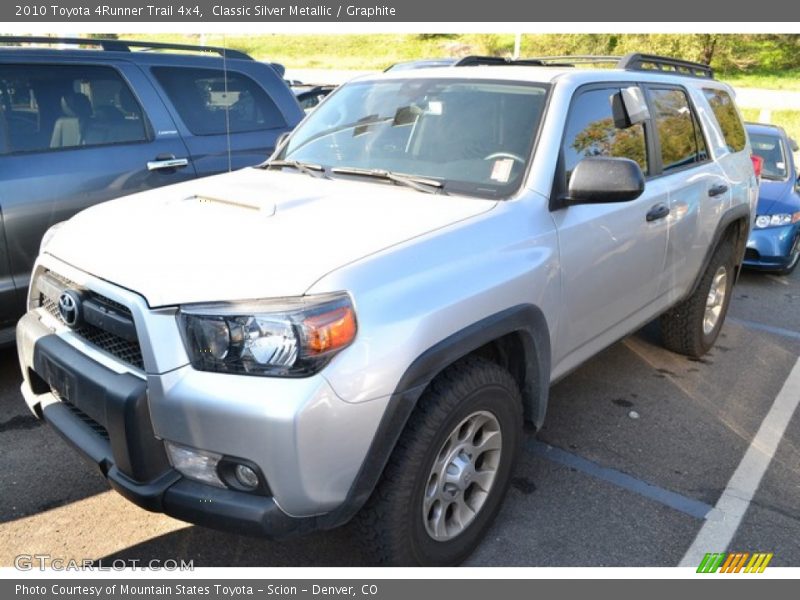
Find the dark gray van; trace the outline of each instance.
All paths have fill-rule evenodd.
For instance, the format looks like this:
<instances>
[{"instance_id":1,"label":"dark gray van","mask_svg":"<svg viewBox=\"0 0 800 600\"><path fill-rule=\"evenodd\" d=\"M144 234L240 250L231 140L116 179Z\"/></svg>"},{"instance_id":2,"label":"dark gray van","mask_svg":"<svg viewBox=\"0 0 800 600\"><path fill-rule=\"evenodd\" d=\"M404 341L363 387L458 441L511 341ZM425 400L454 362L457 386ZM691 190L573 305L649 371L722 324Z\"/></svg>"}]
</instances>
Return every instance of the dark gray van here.
<instances>
[{"instance_id":1,"label":"dark gray van","mask_svg":"<svg viewBox=\"0 0 800 600\"><path fill-rule=\"evenodd\" d=\"M13 341L13 324L23 313L31 268L45 230L90 205L123 195L263 162L271 153L279 136L297 124L304 115L278 66L257 62L244 53L220 48L112 40L14 37L0 36L0 344Z\"/></svg>"}]
</instances>

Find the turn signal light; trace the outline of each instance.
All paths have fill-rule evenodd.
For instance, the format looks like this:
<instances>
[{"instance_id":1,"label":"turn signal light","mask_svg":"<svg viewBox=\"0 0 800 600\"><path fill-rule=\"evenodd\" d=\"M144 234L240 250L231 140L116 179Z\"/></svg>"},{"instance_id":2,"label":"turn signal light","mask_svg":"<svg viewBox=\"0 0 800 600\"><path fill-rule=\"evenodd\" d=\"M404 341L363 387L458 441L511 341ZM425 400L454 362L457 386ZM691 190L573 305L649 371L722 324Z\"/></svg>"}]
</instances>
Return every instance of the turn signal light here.
<instances>
[{"instance_id":1,"label":"turn signal light","mask_svg":"<svg viewBox=\"0 0 800 600\"><path fill-rule=\"evenodd\" d=\"M354 311L348 306L346 307L339 307L331 311L306 318L303 322L308 349L314 354L320 354L344 347L351 343L356 334L356 323Z\"/></svg>"}]
</instances>

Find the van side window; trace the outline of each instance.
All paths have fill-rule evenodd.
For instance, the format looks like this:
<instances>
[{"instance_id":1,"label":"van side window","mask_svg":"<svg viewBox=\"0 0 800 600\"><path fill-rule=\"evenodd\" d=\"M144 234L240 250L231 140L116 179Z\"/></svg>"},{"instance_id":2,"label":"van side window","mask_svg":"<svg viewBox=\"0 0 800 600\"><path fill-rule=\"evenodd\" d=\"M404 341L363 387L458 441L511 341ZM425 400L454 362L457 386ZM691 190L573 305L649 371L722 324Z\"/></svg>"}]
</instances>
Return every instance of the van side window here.
<instances>
[{"instance_id":1,"label":"van side window","mask_svg":"<svg viewBox=\"0 0 800 600\"><path fill-rule=\"evenodd\" d=\"M684 90L678 89L651 89L650 94L656 127L660 144L662 165L663 171L666 173L708 160L708 152L701 128Z\"/></svg>"},{"instance_id":2,"label":"van side window","mask_svg":"<svg viewBox=\"0 0 800 600\"><path fill-rule=\"evenodd\" d=\"M613 96L621 91L619 87L614 88L594 89L583 92L573 101L568 118L562 150L566 177L565 184L568 184L571 173L580 160L587 157L600 156L629 158L638 163L644 173L648 173L648 162L645 132L643 124L639 123L623 129L618 128L615 124L612 108Z\"/></svg>"},{"instance_id":3,"label":"van side window","mask_svg":"<svg viewBox=\"0 0 800 600\"><path fill-rule=\"evenodd\" d=\"M744 149L746 144L746 136L744 128L736 108L734 102L728 93L723 90L704 88L703 92L716 118L722 132L728 148L731 152L738 152Z\"/></svg>"},{"instance_id":4,"label":"van side window","mask_svg":"<svg viewBox=\"0 0 800 600\"><path fill-rule=\"evenodd\" d=\"M0 128L6 138L5 151L11 153L52 150L148 141L146 122L141 108L127 84L113 68L98 66L44 65L6 65L0 65Z\"/></svg>"},{"instance_id":5,"label":"van side window","mask_svg":"<svg viewBox=\"0 0 800 600\"><path fill-rule=\"evenodd\" d=\"M227 132L238 133L288 127L283 115L264 89L257 83L246 75L214 69L155 67L152 72L169 97L187 128L195 135L221 135Z\"/></svg>"}]
</instances>

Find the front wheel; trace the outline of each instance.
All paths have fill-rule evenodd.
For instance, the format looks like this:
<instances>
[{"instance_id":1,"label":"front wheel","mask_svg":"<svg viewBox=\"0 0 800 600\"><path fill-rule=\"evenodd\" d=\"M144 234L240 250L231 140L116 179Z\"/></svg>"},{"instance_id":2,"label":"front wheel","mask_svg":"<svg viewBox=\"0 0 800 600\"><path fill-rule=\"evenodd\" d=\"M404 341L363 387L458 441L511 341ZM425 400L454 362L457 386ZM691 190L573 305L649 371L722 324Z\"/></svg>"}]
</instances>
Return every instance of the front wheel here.
<instances>
[{"instance_id":1,"label":"front wheel","mask_svg":"<svg viewBox=\"0 0 800 600\"><path fill-rule=\"evenodd\" d=\"M777 272L778 275L785 276L791 275L800 261L800 234L798 234L791 251L789 263L783 268Z\"/></svg>"},{"instance_id":2,"label":"front wheel","mask_svg":"<svg viewBox=\"0 0 800 600\"><path fill-rule=\"evenodd\" d=\"M661 316L660 321L664 346L671 351L698 358L710 350L718 336L728 310L735 273L732 243L727 240L722 242L713 255L696 289L691 296Z\"/></svg>"},{"instance_id":3,"label":"front wheel","mask_svg":"<svg viewBox=\"0 0 800 600\"><path fill-rule=\"evenodd\" d=\"M458 564L468 557L480 542L498 512L509 483L522 438L522 402L517 383L506 370L486 360L471 358L452 365L436 378L420 399L372 496L358 517L360 533L369 553L385 564L420 566L441 566Z\"/></svg>"}]
</instances>

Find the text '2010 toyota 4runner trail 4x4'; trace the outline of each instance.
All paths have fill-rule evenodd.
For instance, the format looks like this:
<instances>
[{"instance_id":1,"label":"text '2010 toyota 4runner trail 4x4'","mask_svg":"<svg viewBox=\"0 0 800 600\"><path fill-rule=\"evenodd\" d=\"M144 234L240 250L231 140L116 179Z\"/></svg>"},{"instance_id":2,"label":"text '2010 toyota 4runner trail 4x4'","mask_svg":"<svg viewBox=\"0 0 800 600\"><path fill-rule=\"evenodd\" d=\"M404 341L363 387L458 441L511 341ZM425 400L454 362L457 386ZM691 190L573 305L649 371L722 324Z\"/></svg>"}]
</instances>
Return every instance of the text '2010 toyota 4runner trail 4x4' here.
<instances>
[{"instance_id":1,"label":"text '2010 toyota 4runner trail 4x4'","mask_svg":"<svg viewBox=\"0 0 800 600\"><path fill-rule=\"evenodd\" d=\"M550 384L607 346L659 316L666 347L696 357L711 348L722 326L750 228L758 186L747 138L729 88L701 64L630 54L612 68L571 68L558 58L508 62L474 57L450 67L384 73L353 81L334 92L282 142L270 161L258 167L129 196L88 209L46 234L31 282L28 311L16 330L28 406L97 465L115 490L146 509L225 530L277 538L357 521L361 536L382 563L443 565L461 562L476 547L501 506L523 438L523 420L542 425Z\"/></svg>"}]
</instances>

